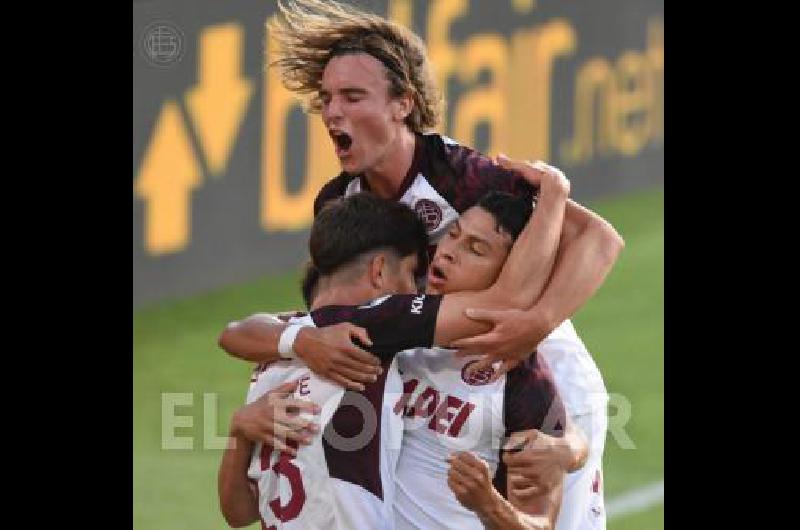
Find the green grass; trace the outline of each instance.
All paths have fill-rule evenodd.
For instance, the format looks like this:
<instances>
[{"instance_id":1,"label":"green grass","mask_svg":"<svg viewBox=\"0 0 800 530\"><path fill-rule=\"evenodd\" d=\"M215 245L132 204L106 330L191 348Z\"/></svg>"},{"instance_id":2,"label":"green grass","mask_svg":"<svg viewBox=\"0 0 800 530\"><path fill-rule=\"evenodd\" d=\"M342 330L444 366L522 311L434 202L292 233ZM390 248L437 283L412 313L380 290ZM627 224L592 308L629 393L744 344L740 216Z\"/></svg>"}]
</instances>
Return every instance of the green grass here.
<instances>
[{"instance_id":1,"label":"green grass","mask_svg":"<svg viewBox=\"0 0 800 530\"><path fill-rule=\"evenodd\" d=\"M664 505L661 504L646 511L626 515L613 520L608 526L608 530L662 530L664 527Z\"/></svg>"},{"instance_id":2,"label":"green grass","mask_svg":"<svg viewBox=\"0 0 800 530\"><path fill-rule=\"evenodd\" d=\"M241 404L246 392L251 367L226 357L216 346L216 336L227 322L257 311L275 311L303 307L299 291L299 272L292 272L182 300L156 304L135 312L134 324L134 527L139 530L218 529L227 528L217 506L216 475L221 449L204 449L204 429L224 435L230 414ZM606 498L663 477L663 192L646 192L594 203L590 206L614 224L626 241L626 248L603 288L574 318L575 325L600 366L610 394L619 394L631 403L632 417L624 429L637 448L624 450L609 435L605 455ZM187 393L193 397L193 406L176 407L176 414L192 417L193 426L175 428L175 435L192 439L193 450L162 450L161 402L163 393ZM608 530L644 530L663 528L663 506L610 521ZM204 393L217 395L217 407L206 412L208 426L204 423Z\"/></svg>"},{"instance_id":3,"label":"green grass","mask_svg":"<svg viewBox=\"0 0 800 530\"><path fill-rule=\"evenodd\" d=\"M663 478L663 358L663 311L664 289L663 192L649 192L626 196L593 204L593 209L611 222L624 237L626 245L613 271L595 296L573 319L574 324L598 364L612 399L630 403L631 416L623 429L634 445L634 449L623 448L612 434L607 437L604 460L606 499L636 487ZM643 512L614 519L608 525L609 530L637 529L646 530L663 528L663 506L657 506ZM609 407L609 417L616 415L616 407Z\"/></svg>"}]
</instances>

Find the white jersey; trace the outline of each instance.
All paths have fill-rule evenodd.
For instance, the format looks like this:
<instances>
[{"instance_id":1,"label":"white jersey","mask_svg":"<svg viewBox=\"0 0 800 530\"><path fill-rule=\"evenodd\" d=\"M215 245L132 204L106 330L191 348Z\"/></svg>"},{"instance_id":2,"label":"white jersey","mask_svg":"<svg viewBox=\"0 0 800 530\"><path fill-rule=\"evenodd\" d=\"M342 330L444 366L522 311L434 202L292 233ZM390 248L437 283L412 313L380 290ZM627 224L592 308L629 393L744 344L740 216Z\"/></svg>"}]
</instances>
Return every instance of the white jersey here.
<instances>
[{"instance_id":1,"label":"white jersey","mask_svg":"<svg viewBox=\"0 0 800 530\"><path fill-rule=\"evenodd\" d=\"M451 223L489 191L496 190L531 199L535 190L525 179L494 164L488 157L445 136L432 133L418 136L413 160L396 199L414 209L425 222L431 243L435 245L447 231ZM568 319L547 337L539 349L551 368L560 394L570 415L582 414L607 402L607 394L599 370ZM343 173L327 183L320 192L315 202L315 213L329 200L341 196L347 196L369 189L364 178Z\"/></svg>"},{"instance_id":2,"label":"white jersey","mask_svg":"<svg viewBox=\"0 0 800 530\"><path fill-rule=\"evenodd\" d=\"M494 382L487 383L491 371L467 376L467 368L476 361L476 357L456 358L451 355L442 355L440 348L419 349L402 352L398 357L398 368L405 384L403 398L396 403L395 412L403 412L405 431L397 473L397 495L395 503L396 528L436 528L482 529L483 525L474 513L460 504L447 484L448 463L445 458L454 451L471 451L488 463L499 492L505 493L505 465L500 460L500 450L509 434L533 428L549 433L562 432L565 420L565 411L558 398L552 378L542 360L534 356Z\"/></svg>"},{"instance_id":3,"label":"white jersey","mask_svg":"<svg viewBox=\"0 0 800 530\"><path fill-rule=\"evenodd\" d=\"M608 394L599 370L593 358L578 335L571 321L567 319L540 343L537 350L544 358L553 374L554 379L560 395L570 416L574 416L587 413L599 407L605 407L608 401Z\"/></svg>"},{"instance_id":4,"label":"white jersey","mask_svg":"<svg viewBox=\"0 0 800 530\"><path fill-rule=\"evenodd\" d=\"M431 243L435 245L447 231L451 223L489 191L496 190L531 199L536 191L525 179L496 165L486 156L445 136L433 134L417 135L417 143L412 164L395 199L413 208L426 224ZM590 424L606 425L605 409L608 399L606 389L597 366L570 322L566 320L539 345L539 352L551 369L557 388L568 414L579 424L585 424L589 415L595 417ZM601 466L605 427L595 427L589 435L591 449L588 463L582 471L567 476L563 506L585 505L583 490L590 488L593 495L598 498L597 483L601 482L602 471ZM360 176L343 173L327 182L315 200L315 214L330 199L369 190L367 181ZM428 499L435 500L448 496L456 502L446 483L446 477L431 488L441 488L425 499L421 498L419 506ZM485 459L492 465L496 465L497 454ZM443 523L431 523L418 528L436 528ZM420 445L414 436L407 438L414 447ZM449 521L446 514L438 514L437 520ZM593 507L591 511L594 518L600 508ZM601 491L596 504L603 504ZM421 483L424 477L416 476L417 482ZM490 452L484 451L481 456L488 457Z\"/></svg>"},{"instance_id":5,"label":"white jersey","mask_svg":"<svg viewBox=\"0 0 800 530\"><path fill-rule=\"evenodd\" d=\"M332 306L319 309L306 316L293 318L290 322L322 326L347 321L366 328L373 342L370 350L381 359L384 372L375 383L368 384L363 392L346 391L340 386L312 373L301 360L286 360L260 365L254 373L247 399L248 404L282 383L300 379L294 398L315 402L322 410L317 420L324 434L314 438L311 445L299 447L296 458L260 443L255 444L247 474L257 489L259 511L263 529L388 530L394 528L392 511L395 485L395 471L403 434L402 419L393 412L395 399L402 394L402 383L396 367L395 354L412 345L431 345L440 298L412 295L395 295L381 298L365 306Z\"/></svg>"},{"instance_id":6,"label":"white jersey","mask_svg":"<svg viewBox=\"0 0 800 530\"><path fill-rule=\"evenodd\" d=\"M553 373L559 393L572 420L583 432L589 444L589 453L586 464L580 469L565 476L561 507L555 530L604 530L606 523L603 488L602 460L607 429L607 413L608 395L601 375L593 359L569 319L551 333L539 346L538 351L546 360Z\"/></svg>"},{"instance_id":7,"label":"white jersey","mask_svg":"<svg viewBox=\"0 0 800 530\"><path fill-rule=\"evenodd\" d=\"M428 234L430 243L435 245L446 234L450 224L459 217L458 213L433 187L425 176L420 173L415 176L410 185L398 201L416 209L418 215L422 216L429 230ZM363 191L361 179L353 179L346 188L345 195L349 196Z\"/></svg>"}]
</instances>

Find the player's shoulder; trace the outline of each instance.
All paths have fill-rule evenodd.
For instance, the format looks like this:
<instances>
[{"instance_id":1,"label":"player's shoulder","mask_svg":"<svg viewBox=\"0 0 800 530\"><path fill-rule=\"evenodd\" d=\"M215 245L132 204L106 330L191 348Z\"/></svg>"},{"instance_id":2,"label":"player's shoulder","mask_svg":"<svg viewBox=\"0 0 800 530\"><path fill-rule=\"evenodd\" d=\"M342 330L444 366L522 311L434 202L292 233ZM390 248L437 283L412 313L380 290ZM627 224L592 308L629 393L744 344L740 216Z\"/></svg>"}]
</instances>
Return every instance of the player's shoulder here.
<instances>
[{"instance_id":1,"label":"player's shoulder","mask_svg":"<svg viewBox=\"0 0 800 530\"><path fill-rule=\"evenodd\" d=\"M425 146L427 157L430 161L440 166L445 165L457 173L462 173L464 168L470 164L475 165L477 161L483 160L487 163L491 163L490 159L476 150L460 143L456 140L447 136L436 133L427 133L422 135L422 139Z\"/></svg>"},{"instance_id":2,"label":"player's shoulder","mask_svg":"<svg viewBox=\"0 0 800 530\"><path fill-rule=\"evenodd\" d=\"M423 136L429 154L439 155L435 158L440 158L446 160L453 168L470 168L475 171L479 172L500 173L506 172L506 170L494 163L491 158L474 148L463 144L452 138L447 136L435 133L428 133Z\"/></svg>"},{"instance_id":3,"label":"player's shoulder","mask_svg":"<svg viewBox=\"0 0 800 530\"><path fill-rule=\"evenodd\" d=\"M311 318L319 325L327 325L338 322L347 321L353 321L359 318L371 318L388 319L394 316L400 316L404 314L418 315L432 306L437 306L441 299L441 295L413 294L388 294L359 305L331 305L315 309L311 313Z\"/></svg>"},{"instance_id":4,"label":"player's shoulder","mask_svg":"<svg viewBox=\"0 0 800 530\"><path fill-rule=\"evenodd\" d=\"M340 174L330 180L321 188L316 197L314 203L314 215L316 216L322 208L328 201L344 196L348 186L356 177L345 172L341 172Z\"/></svg>"},{"instance_id":5,"label":"player's shoulder","mask_svg":"<svg viewBox=\"0 0 800 530\"><path fill-rule=\"evenodd\" d=\"M427 153L427 165L425 173L435 188L442 193L457 211L461 212L473 205L486 193L491 190L506 191L515 195L522 195L528 198L532 197L533 189L525 180L498 165L489 157L475 149L464 145L449 137L433 133L423 135Z\"/></svg>"}]
</instances>

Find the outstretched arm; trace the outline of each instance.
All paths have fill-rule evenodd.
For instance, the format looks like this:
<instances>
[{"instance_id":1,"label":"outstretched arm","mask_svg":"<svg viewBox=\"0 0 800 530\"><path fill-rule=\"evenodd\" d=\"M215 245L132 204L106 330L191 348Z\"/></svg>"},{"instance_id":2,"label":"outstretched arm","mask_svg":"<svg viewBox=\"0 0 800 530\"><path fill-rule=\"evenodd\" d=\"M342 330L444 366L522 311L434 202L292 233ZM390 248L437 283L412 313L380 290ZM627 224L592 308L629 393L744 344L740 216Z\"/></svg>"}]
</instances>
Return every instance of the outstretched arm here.
<instances>
[{"instance_id":1,"label":"outstretched arm","mask_svg":"<svg viewBox=\"0 0 800 530\"><path fill-rule=\"evenodd\" d=\"M323 328L305 327L300 330L295 340L293 348L299 358L305 362L313 372L332 380L351 390L362 391L365 384L375 381L382 370L378 359L357 345L355 341L368 346L372 344L365 329L349 323L341 323ZM237 321L229 323L219 336L218 343L223 350L240 359L251 362L273 362L280 358L278 347L281 334L288 326L269 314L258 313Z\"/></svg>"}]
</instances>

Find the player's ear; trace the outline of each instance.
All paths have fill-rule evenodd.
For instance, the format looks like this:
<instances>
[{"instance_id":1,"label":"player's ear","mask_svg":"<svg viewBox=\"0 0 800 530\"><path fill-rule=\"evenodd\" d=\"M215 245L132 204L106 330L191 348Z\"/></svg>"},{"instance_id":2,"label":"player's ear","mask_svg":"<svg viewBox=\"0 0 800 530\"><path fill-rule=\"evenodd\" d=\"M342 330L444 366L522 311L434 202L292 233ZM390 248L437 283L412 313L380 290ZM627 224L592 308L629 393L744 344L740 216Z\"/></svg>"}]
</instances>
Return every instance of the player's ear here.
<instances>
[{"instance_id":1,"label":"player's ear","mask_svg":"<svg viewBox=\"0 0 800 530\"><path fill-rule=\"evenodd\" d=\"M383 288L386 278L386 270L385 270L387 263L386 258L382 253L378 253L371 258L369 263L368 272L369 281L372 288L379 290Z\"/></svg>"},{"instance_id":2,"label":"player's ear","mask_svg":"<svg viewBox=\"0 0 800 530\"><path fill-rule=\"evenodd\" d=\"M413 100L410 93L407 92L406 94L396 97L392 100L393 112L393 116L396 121L404 121L409 116L413 109Z\"/></svg>"}]
</instances>

